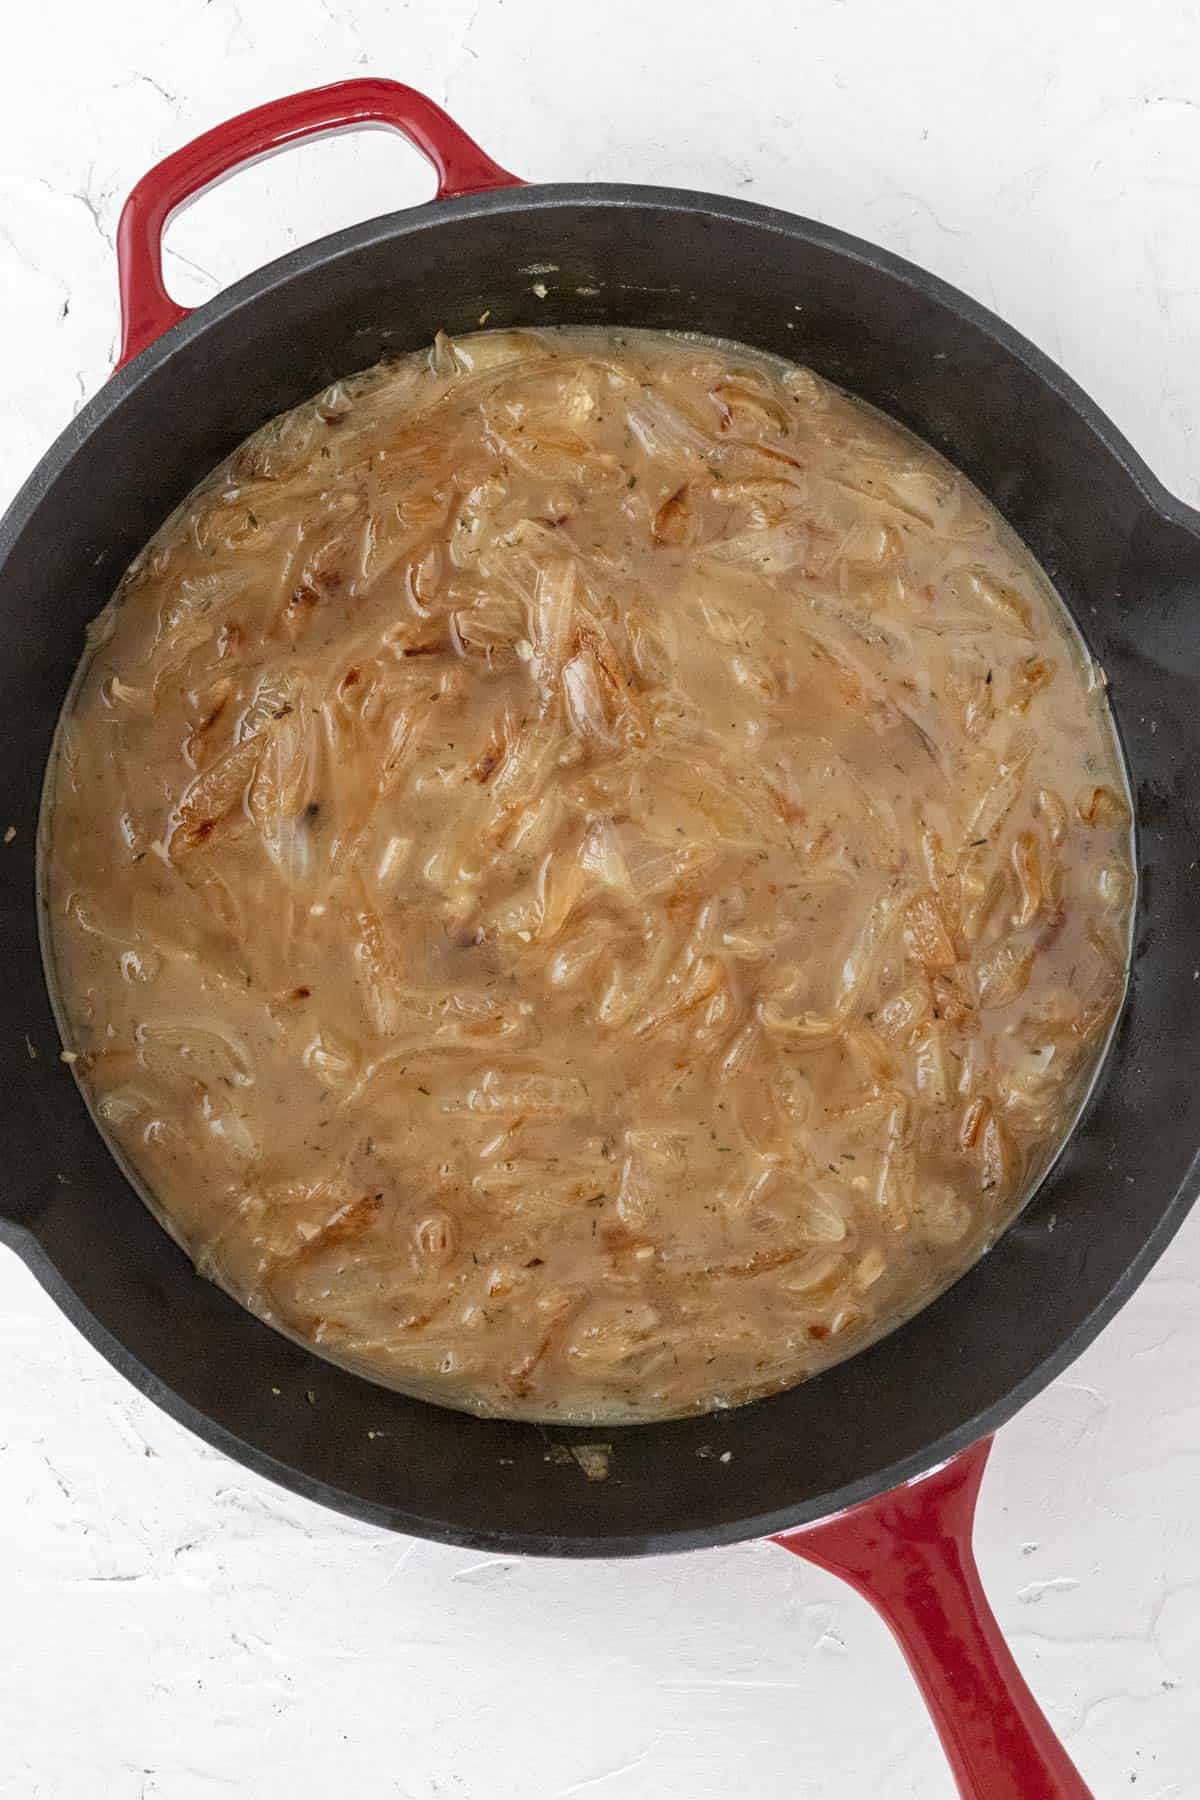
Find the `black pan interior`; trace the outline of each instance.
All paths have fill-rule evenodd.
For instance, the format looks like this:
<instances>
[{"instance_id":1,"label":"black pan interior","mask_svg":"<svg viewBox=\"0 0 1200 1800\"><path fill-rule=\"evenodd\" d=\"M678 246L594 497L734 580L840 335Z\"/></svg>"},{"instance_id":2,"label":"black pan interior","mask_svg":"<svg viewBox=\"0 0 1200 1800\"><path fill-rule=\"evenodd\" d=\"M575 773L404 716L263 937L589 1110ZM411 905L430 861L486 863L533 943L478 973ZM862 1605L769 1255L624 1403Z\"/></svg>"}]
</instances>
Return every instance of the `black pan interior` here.
<instances>
[{"instance_id":1,"label":"black pan interior","mask_svg":"<svg viewBox=\"0 0 1200 1800\"><path fill-rule=\"evenodd\" d=\"M0 855L0 1050L5 1158L0 1230L101 1352L172 1413L244 1462L310 1496L387 1526L477 1546L565 1554L653 1552L735 1539L819 1517L931 1466L1007 1416L1080 1351L1149 1267L1183 1217L1194 1191L1200 1136L1200 756L1200 522L1168 498L1089 401L1015 333L946 286L871 247L786 215L702 196L609 187L528 189L452 202L360 226L274 264L204 308L109 383L46 457L0 528L0 707L7 747L0 768L0 825L18 833ZM897 417L963 468L1011 521L1057 583L1108 674L1136 794L1140 828L1140 906L1131 993L1103 1080L1068 1150L1023 1215L988 1256L916 1319L858 1357L792 1392L714 1417L595 1433L480 1421L379 1390L289 1344L195 1274L118 1172L61 1063L38 952L34 855L40 785L55 721L82 647L82 633L134 553L197 479L259 423L342 374L447 331L472 330L486 308L490 324L615 323L705 331L798 358ZM591 1482L563 1445L611 1442L610 1478Z\"/></svg>"}]
</instances>

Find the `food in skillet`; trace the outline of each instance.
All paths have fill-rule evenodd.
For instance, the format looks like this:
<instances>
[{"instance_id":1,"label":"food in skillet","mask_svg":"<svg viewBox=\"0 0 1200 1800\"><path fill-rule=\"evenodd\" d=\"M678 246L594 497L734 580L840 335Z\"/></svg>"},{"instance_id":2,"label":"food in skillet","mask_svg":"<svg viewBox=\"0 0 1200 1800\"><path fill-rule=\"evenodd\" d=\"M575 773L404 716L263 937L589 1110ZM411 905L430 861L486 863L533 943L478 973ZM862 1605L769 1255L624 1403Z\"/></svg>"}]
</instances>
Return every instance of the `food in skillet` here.
<instances>
[{"instance_id":1,"label":"food in skillet","mask_svg":"<svg viewBox=\"0 0 1200 1800\"><path fill-rule=\"evenodd\" d=\"M206 1273L280 1329L381 1382L475 1411L580 1421L638 1420L731 1404L803 1379L907 1317L975 1259L1012 1216L1067 1135L1123 996L1133 886L1128 799L1102 684L1045 577L979 494L929 449L806 370L735 347L634 331L479 333L365 372L265 426L199 486L138 557L96 627L59 739L46 812L45 903L66 1038L91 1106L162 1221Z\"/></svg>"}]
</instances>

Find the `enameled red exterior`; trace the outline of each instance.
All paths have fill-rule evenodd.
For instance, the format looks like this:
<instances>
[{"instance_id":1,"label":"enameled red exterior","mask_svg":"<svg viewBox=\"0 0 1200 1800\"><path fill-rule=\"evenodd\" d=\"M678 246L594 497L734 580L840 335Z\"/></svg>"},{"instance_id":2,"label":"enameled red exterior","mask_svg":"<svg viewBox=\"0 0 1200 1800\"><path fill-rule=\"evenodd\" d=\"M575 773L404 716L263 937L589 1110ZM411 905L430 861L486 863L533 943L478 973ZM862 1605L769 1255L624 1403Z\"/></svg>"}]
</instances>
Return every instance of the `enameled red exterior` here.
<instances>
[{"instance_id":1,"label":"enameled red exterior","mask_svg":"<svg viewBox=\"0 0 1200 1800\"><path fill-rule=\"evenodd\" d=\"M345 81L283 98L239 115L209 131L155 165L131 191L119 221L117 245L122 327L119 368L188 314L167 292L162 274L162 235L172 215L198 194L236 170L307 138L350 128L384 127L397 130L431 162L438 179L436 200L522 183L492 160L436 103L410 87L388 80L371 78Z\"/></svg>"},{"instance_id":2,"label":"enameled red exterior","mask_svg":"<svg viewBox=\"0 0 1200 1800\"><path fill-rule=\"evenodd\" d=\"M1090 1800L1090 1794L1024 1682L985 1597L971 1546L977 1495L993 1440L987 1438L922 1478L818 1524L778 1536L774 1542L846 1580L875 1607L898 1640L922 1692L962 1794L969 1800Z\"/></svg>"}]
</instances>

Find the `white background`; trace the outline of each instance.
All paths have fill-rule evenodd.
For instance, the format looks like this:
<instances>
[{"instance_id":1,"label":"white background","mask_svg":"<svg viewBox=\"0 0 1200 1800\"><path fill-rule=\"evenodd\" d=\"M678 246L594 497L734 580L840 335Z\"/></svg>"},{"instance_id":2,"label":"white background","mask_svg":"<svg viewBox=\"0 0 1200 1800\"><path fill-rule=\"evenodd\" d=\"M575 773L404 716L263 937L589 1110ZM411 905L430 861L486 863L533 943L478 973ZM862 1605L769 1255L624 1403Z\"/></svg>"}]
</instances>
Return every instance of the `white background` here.
<instances>
[{"instance_id":1,"label":"white background","mask_svg":"<svg viewBox=\"0 0 1200 1800\"><path fill-rule=\"evenodd\" d=\"M1178 494L1200 503L1200 12L1178 0L1011 0L989 7L929 0L740 0L736 3L420 0L43 0L6 15L0 139L0 335L4 356L0 489L9 493L112 363L116 324L112 236L123 194L151 162L219 119L280 93L366 71L405 79L443 101L499 160L530 179L646 180L729 192L809 214L890 246L961 285L1023 329L1087 387ZM831 1580L766 1545L621 1566L513 1563L401 1540L290 1498L200 1445L139 1397L80 1341L13 1257L0 1255L0 1795L43 1800L327 1800L715 1800L735 1792L754 1800L943 1800L952 1787L897 1651L865 1606ZM999 1438L980 1511L983 1573L1022 1666L1099 1796L1200 1796L1200 1219L1099 1343ZM169 282L191 303L292 244L428 195L429 171L397 141L377 134L299 149L212 193L170 231Z\"/></svg>"}]
</instances>

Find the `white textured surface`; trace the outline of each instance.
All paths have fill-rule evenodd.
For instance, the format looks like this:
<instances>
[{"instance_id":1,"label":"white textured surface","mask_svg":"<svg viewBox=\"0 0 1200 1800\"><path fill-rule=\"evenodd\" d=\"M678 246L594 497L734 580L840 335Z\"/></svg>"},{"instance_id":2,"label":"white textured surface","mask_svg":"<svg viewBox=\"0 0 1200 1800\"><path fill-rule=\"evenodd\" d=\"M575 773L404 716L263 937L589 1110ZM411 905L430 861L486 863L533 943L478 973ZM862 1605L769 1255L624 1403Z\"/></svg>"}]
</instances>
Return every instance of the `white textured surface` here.
<instances>
[{"instance_id":1,"label":"white textured surface","mask_svg":"<svg viewBox=\"0 0 1200 1800\"><path fill-rule=\"evenodd\" d=\"M0 488L6 496L112 362L115 326L112 236L123 193L150 162L203 128L265 97L367 70L406 79L444 101L499 160L533 178L643 179L737 193L811 214L883 243L948 277L1006 315L1082 381L1178 494L1200 501L1194 446L1200 399L1200 16L1180 0L944 4L939 0L540 5L531 0L173 0L45 0L7 17L0 139L0 319L7 356ZM620 1567L506 1562L399 1540L285 1496L203 1447L141 1399L82 1343L14 1259L0 1255L0 1616L7 1653L0 1691L0 1795L33 1800L298 1800L344 1794L366 1800L673 1800L941 1799L952 1787L897 1653L865 1606L821 1574L763 1545ZM1200 1219L1099 1343L1000 1437L981 1506L979 1560L1018 1659L1098 1794L1156 1800L1200 1794ZM425 195L428 172L395 141L376 134L299 149L211 195L172 229L169 280L191 302L291 244Z\"/></svg>"}]
</instances>

